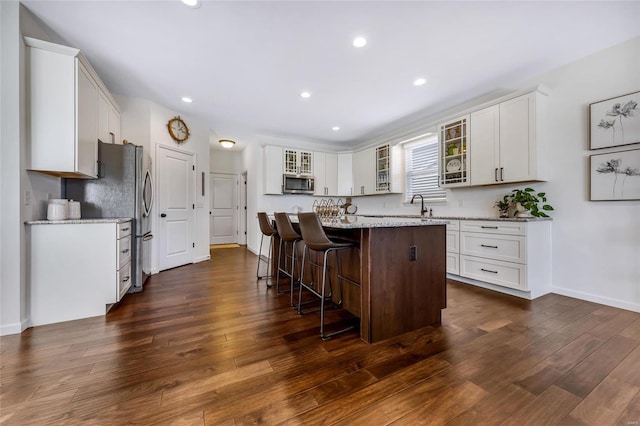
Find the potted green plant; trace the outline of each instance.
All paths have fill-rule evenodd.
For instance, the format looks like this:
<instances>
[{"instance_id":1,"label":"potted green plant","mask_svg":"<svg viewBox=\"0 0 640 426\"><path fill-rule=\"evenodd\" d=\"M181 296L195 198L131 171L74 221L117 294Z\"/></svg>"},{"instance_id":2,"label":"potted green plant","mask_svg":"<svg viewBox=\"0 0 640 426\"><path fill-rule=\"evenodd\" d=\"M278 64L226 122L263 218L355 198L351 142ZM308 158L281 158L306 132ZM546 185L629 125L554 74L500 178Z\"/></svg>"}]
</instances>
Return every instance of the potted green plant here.
<instances>
[{"instance_id":1,"label":"potted green plant","mask_svg":"<svg viewBox=\"0 0 640 426\"><path fill-rule=\"evenodd\" d=\"M518 217L550 217L544 212L554 210L552 206L547 204L543 204L539 207L539 203L547 203L546 193L542 192L536 193L534 189L530 188L526 188L523 190L519 189L515 189L508 196L513 207L515 207L515 215Z\"/></svg>"},{"instance_id":2,"label":"potted green plant","mask_svg":"<svg viewBox=\"0 0 640 426\"><path fill-rule=\"evenodd\" d=\"M500 213L499 217L502 218L508 218L509 214L509 209L511 205L509 201L509 195L505 195L502 200L499 200L495 202L494 207L498 208L498 209Z\"/></svg>"}]
</instances>

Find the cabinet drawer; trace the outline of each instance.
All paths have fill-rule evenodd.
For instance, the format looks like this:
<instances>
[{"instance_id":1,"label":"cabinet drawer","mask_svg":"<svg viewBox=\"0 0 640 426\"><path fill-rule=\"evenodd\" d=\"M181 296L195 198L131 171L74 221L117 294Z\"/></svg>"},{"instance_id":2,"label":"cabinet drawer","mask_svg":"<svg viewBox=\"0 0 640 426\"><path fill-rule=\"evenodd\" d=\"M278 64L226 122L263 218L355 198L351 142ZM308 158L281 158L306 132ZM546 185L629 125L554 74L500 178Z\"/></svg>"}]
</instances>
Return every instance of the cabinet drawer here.
<instances>
[{"instance_id":1,"label":"cabinet drawer","mask_svg":"<svg viewBox=\"0 0 640 426\"><path fill-rule=\"evenodd\" d=\"M460 231L498 234L519 235L526 235L526 223L522 222L494 221L465 221L460 222Z\"/></svg>"},{"instance_id":2,"label":"cabinet drawer","mask_svg":"<svg viewBox=\"0 0 640 426\"><path fill-rule=\"evenodd\" d=\"M446 235L446 250L449 254L449 252L454 253L459 253L459 241L460 233L457 231L453 231L447 230Z\"/></svg>"},{"instance_id":3,"label":"cabinet drawer","mask_svg":"<svg viewBox=\"0 0 640 426\"><path fill-rule=\"evenodd\" d=\"M446 220L446 225L447 231L459 231L460 227L460 221L458 220Z\"/></svg>"},{"instance_id":4,"label":"cabinet drawer","mask_svg":"<svg viewBox=\"0 0 640 426\"><path fill-rule=\"evenodd\" d=\"M460 257L460 275L469 278L519 290L527 290L526 273L526 266L524 265L494 260L484 259L462 255Z\"/></svg>"},{"instance_id":5,"label":"cabinet drawer","mask_svg":"<svg viewBox=\"0 0 640 426\"><path fill-rule=\"evenodd\" d=\"M526 255L526 237L510 235L489 234L465 232L461 232L460 239L460 254L469 255L498 260L521 263L525 263Z\"/></svg>"},{"instance_id":6,"label":"cabinet drawer","mask_svg":"<svg viewBox=\"0 0 640 426\"><path fill-rule=\"evenodd\" d=\"M460 254L447 252L446 255L446 272L451 274L460 275L459 262L459 255Z\"/></svg>"},{"instance_id":7,"label":"cabinet drawer","mask_svg":"<svg viewBox=\"0 0 640 426\"><path fill-rule=\"evenodd\" d=\"M120 239L126 236L131 235L132 222L131 221L127 222L118 224L118 234L117 238Z\"/></svg>"},{"instance_id":8,"label":"cabinet drawer","mask_svg":"<svg viewBox=\"0 0 640 426\"><path fill-rule=\"evenodd\" d=\"M119 239L117 243L118 251L118 265L120 269L125 263L130 262L131 256L131 236L126 236L126 237Z\"/></svg>"},{"instance_id":9,"label":"cabinet drawer","mask_svg":"<svg viewBox=\"0 0 640 426\"><path fill-rule=\"evenodd\" d=\"M120 301L123 296L128 290L131 286L132 282L131 269L131 263L129 262L120 269L118 275L117 292L118 296L117 300Z\"/></svg>"}]
</instances>

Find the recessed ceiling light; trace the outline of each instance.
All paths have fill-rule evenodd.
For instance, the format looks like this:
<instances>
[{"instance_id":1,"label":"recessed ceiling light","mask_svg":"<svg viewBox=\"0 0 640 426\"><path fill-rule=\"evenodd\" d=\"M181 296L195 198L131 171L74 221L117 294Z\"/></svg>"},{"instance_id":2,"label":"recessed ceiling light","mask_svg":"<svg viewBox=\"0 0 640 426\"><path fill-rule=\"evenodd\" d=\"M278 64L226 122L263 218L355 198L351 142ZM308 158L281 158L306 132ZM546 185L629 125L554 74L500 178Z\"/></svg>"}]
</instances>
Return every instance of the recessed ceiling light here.
<instances>
[{"instance_id":1,"label":"recessed ceiling light","mask_svg":"<svg viewBox=\"0 0 640 426\"><path fill-rule=\"evenodd\" d=\"M192 103L192 99L189 97L182 97L181 100L186 103Z\"/></svg>"},{"instance_id":2,"label":"recessed ceiling light","mask_svg":"<svg viewBox=\"0 0 640 426\"><path fill-rule=\"evenodd\" d=\"M359 48L364 46L367 44L367 40L363 37L356 37L353 41L353 46Z\"/></svg>"},{"instance_id":3,"label":"recessed ceiling light","mask_svg":"<svg viewBox=\"0 0 640 426\"><path fill-rule=\"evenodd\" d=\"M425 84L426 84L427 80L424 78L418 78L412 83L416 86L421 86Z\"/></svg>"},{"instance_id":4,"label":"recessed ceiling light","mask_svg":"<svg viewBox=\"0 0 640 426\"><path fill-rule=\"evenodd\" d=\"M340 129L340 127L339 126L336 126L332 127L332 130L335 131L339 131Z\"/></svg>"},{"instance_id":5,"label":"recessed ceiling light","mask_svg":"<svg viewBox=\"0 0 640 426\"><path fill-rule=\"evenodd\" d=\"M224 139L220 140L219 141L219 142L223 148L227 148L227 149L231 148L235 145L235 141L231 140Z\"/></svg>"},{"instance_id":6,"label":"recessed ceiling light","mask_svg":"<svg viewBox=\"0 0 640 426\"><path fill-rule=\"evenodd\" d=\"M181 0L184 4L192 8L196 8L200 6L200 1L198 0Z\"/></svg>"},{"instance_id":7,"label":"recessed ceiling light","mask_svg":"<svg viewBox=\"0 0 640 426\"><path fill-rule=\"evenodd\" d=\"M300 93L300 96L303 98L309 98L311 95L311 93L307 91L304 91Z\"/></svg>"}]
</instances>

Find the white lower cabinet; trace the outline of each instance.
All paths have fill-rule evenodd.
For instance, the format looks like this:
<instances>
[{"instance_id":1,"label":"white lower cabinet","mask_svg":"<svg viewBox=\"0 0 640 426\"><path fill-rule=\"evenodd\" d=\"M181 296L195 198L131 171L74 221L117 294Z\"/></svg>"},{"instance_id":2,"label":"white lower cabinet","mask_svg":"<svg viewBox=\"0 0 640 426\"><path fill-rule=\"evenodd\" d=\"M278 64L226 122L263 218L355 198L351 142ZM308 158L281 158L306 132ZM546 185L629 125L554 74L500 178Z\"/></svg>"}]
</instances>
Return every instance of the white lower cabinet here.
<instances>
[{"instance_id":1,"label":"white lower cabinet","mask_svg":"<svg viewBox=\"0 0 640 426\"><path fill-rule=\"evenodd\" d=\"M459 220L448 220L446 226L446 272L452 274L459 275L460 240L459 225Z\"/></svg>"},{"instance_id":2,"label":"white lower cabinet","mask_svg":"<svg viewBox=\"0 0 640 426\"><path fill-rule=\"evenodd\" d=\"M548 293L551 287L551 250L550 221L513 222L509 221L461 220L459 224L459 255L458 272L454 272L453 257L455 237L452 230L447 229L447 272L471 280L471 284L489 284L489 287L499 291L503 288L516 290L515 292L503 290L508 293L532 299Z\"/></svg>"},{"instance_id":3,"label":"white lower cabinet","mask_svg":"<svg viewBox=\"0 0 640 426\"><path fill-rule=\"evenodd\" d=\"M104 315L113 303L118 302L131 286L131 222L97 222L88 220L74 223L37 221L28 225L30 252L30 274L28 300L30 325L35 326L96 316Z\"/></svg>"}]
</instances>

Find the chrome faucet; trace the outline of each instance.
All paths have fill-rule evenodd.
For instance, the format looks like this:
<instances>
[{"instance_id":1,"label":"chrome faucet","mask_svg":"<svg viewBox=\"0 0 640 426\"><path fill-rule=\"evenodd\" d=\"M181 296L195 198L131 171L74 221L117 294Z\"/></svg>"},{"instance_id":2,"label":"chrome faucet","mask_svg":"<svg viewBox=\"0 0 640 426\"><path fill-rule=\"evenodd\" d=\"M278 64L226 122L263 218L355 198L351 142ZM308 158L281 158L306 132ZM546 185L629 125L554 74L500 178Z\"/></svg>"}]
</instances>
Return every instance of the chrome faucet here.
<instances>
[{"instance_id":1,"label":"chrome faucet","mask_svg":"<svg viewBox=\"0 0 640 426\"><path fill-rule=\"evenodd\" d=\"M422 195L420 194L414 194L412 198L410 203L413 204L416 197L420 197L421 199L421 216L424 217L425 213L429 210L425 208L424 203L424 199Z\"/></svg>"}]
</instances>

